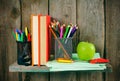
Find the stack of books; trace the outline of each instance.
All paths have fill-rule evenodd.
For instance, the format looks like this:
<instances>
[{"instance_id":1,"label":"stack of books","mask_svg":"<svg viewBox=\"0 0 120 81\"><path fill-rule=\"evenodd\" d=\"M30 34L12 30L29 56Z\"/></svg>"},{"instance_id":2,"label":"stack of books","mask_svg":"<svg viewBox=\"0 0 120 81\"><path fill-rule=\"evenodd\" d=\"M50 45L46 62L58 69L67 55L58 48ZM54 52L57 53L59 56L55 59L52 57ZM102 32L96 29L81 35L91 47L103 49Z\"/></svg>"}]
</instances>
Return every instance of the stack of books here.
<instances>
[{"instance_id":1,"label":"stack of books","mask_svg":"<svg viewBox=\"0 0 120 81\"><path fill-rule=\"evenodd\" d=\"M47 16L44 16L40 14L38 15L31 15L31 26L32 40L32 66L37 65L37 66L44 65L47 63L49 54L49 33L48 35L49 31L50 18L51 20L50 16L46 15Z\"/></svg>"}]
</instances>

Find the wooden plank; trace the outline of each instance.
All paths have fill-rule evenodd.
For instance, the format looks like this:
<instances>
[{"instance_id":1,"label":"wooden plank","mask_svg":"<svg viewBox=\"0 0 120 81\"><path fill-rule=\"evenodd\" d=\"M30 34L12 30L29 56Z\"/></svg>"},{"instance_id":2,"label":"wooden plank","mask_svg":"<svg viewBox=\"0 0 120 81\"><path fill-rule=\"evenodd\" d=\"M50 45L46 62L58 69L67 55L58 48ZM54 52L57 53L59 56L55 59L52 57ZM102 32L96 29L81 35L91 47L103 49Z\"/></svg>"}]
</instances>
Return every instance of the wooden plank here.
<instances>
[{"instance_id":1,"label":"wooden plank","mask_svg":"<svg viewBox=\"0 0 120 81\"><path fill-rule=\"evenodd\" d=\"M47 15L48 13L48 0L21 0L22 14L22 28L24 31L24 27L28 27L30 31L30 15L33 14L40 14L40 13L44 15ZM37 81L39 79L41 81L48 81L49 75L48 77L48 73L44 74L45 75L41 74L38 74L39 73L34 74L31 74L27 73L28 77L32 77L30 79L30 81ZM27 79L25 76L21 77L25 80ZM36 77L37 74L39 75L37 76ZM39 78L42 77L44 78ZM24 75L26 75L25 73Z\"/></svg>"},{"instance_id":2,"label":"wooden plank","mask_svg":"<svg viewBox=\"0 0 120 81\"><path fill-rule=\"evenodd\" d=\"M119 78L120 70L120 43L119 45L120 41L120 22L119 24L120 18L120 1L118 0L106 0L106 58L110 59L110 64L111 64L113 68L113 72L111 73L107 73L106 76L106 81L120 81L120 76Z\"/></svg>"},{"instance_id":3,"label":"wooden plank","mask_svg":"<svg viewBox=\"0 0 120 81\"><path fill-rule=\"evenodd\" d=\"M96 52L99 52L103 58L104 44L104 11L103 0L77 0L77 22L80 27L80 35L79 37L80 41L84 41L88 42L87 41L92 43L94 44L96 48ZM92 73L85 72L87 73L79 73L78 71L77 76L77 80L80 81L103 81L102 74L100 72L94 73L90 72Z\"/></svg>"},{"instance_id":4,"label":"wooden plank","mask_svg":"<svg viewBox=\"0 0 120 81\"><path fill-rule=\"evenodd\" d=\"M49 77L48 79L49 73L43 73L37 72L39 73L32 72L28 72L30 73L22 73L23 79L22 77L21 81L41 81L39 80L44 81L46 77L46 79L48 81L49 81ZM42 76L41 77L41 75L42 75Z\"/></svg>"},{"instance_id":5,"label":"wooden plank","mask_svg":"<svg viewBox=\"0 0 120 81\"><path fill-rule=\"evenodd\" d=\"M49 0L50 4L49 2L49 14L54 18L58 20L60 20L60 22L67 24L71 23L76 24L76 0ZM63 73L60 72L56 73L50 73L50 81L75 81L76 79L75 80L76 74L75 72L64 73L66 72ZM54 49L54 47L51 48ZM53 41L52 44L54 43ZM52 51L54 51L53 49Z\"/></svg>"},{"instance_id":6,"label":"wooden plank","mask_svg":"<svg viewBox=\"0 0 120 81\"><path fill-rule=\"evenodd\" d=\"M50 81L76 81L76 72L53 72L51 73L50 74Z\"/></svg>"},{"instance_id":7,"label":"wooden plank","mask_svg":"<svg viewBox=\"0 0 120 81\"><path fill-rule=\"evenodd\" d=\"M24 31L24 27L26 27L30 28L30 18L31 14L38 14L47 15L48 13L48 0L22 0L21 4L22 8L22 27Z\"/></svg>"},{"instance_id":8,"label":"wooden plank","mask_svg":"<svg viewBox=\"0 0 120 81\"><path fill-rule=\"evenodd\" d=\"M6 0L0 0L0 20L1 18L0 25L0 81L13 81L17 80L18 81L18 73L13 73L9 72L9 68L8 70L9 65L13 63L16 59L17 58L16 49L16 44L15 40L12 35L12 31L16 28L20 28L20 5L18 0L10 0L12 1Z\"/></svg>"}]
</instances>

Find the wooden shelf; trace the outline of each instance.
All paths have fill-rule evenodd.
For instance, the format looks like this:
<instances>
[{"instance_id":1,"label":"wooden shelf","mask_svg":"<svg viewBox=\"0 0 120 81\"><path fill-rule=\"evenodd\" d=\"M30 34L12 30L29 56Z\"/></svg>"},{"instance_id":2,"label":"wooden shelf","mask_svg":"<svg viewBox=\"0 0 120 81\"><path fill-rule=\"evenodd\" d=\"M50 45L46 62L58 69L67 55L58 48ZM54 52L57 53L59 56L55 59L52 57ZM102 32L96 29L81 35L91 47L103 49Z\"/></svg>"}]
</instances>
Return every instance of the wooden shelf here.
<instances>
[{"instance_id":1,"label":"wooden shelf","mask_svg":"<svg viewBox=\"0 0 120 81\"><path fill-rule=\"evenodd\" d=\"M30 66L18 65L16 61L14 64L13 62L13 64L9 66L9 71L12 72L49 72L49 68L45 66Z\"/></svg>"},{"instance_id":2,"label":"wooden shelf","mask_svg":"<svg viewBox=\"0 0 120 81\"><path fill-rule=\"evenodd\" d=\"M50 68L46 66L30 66L18 65L16 61L14 64L13 62L13 64L9 66L9 72L61 72L59 71L50 71ZM95 69L91 70L80 70L82 69L76 70L62 70L65 71L83 71L87 72L85 71L90 72L95 72L93 71L98 72L112 72L112 68L110 64L106 64L106 69L102 70L93 70Z\"/></svg>"},{"instance_id":3,"label":"wooden shelf","mask_svg":"<svg viewBox=\"0 0 120 81\"><path fill-rule=\"evenodd\" d=\"M9 71L12 72L53 72L68 71L89 71L87 72L95 71L106 72L110 72L112 71L112 67L109 63L105 64L91 64L88 62L84 61L80 61L78 58L77 54L73 54L73 55L72 57L75 62L71 63L72 64L68 63L59 63L54 60L52 61L47 61L49 62L45 65L47 66L30 66L18 65L17 62L14 63L9 66ZM94 57L95 58L100 57L100 54L98 53L96 53Z\"/></svg>"}]
</instances>

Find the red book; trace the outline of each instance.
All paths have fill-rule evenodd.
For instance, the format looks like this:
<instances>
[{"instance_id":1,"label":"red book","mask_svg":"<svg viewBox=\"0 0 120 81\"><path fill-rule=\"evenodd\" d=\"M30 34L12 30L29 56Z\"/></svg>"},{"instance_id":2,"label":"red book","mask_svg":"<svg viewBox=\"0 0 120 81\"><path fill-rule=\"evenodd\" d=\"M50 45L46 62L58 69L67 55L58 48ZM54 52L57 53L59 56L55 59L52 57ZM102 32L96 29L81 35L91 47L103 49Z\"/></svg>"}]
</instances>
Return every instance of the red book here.
<instances>
[{"instance_id":1,"label":"red book","mask_svg":"<svg viewBox=\"0 0 120 81\"><path fill-rule=\"evenodd\" d=\"M49 33L48 35L49 31L49 27L48 27L50 23L50 16L40 16L40 63L41 65L45 65L47 63L49 56L49 52L50 54L49 49Z\"/></svg>"}]
</instances>

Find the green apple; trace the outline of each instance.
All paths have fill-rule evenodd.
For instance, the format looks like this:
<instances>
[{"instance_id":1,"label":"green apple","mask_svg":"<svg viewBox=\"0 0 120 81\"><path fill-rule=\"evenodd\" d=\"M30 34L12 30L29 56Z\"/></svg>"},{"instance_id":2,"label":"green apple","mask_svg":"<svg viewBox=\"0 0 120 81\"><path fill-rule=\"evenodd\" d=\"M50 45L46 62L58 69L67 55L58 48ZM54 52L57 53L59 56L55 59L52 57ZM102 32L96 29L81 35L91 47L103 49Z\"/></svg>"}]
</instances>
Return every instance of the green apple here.
<instances>
[{"instance_id":1,"label":"green apple","mask_svg":"<svg viewBox=\"0 0 120 81\"><path fill-rule=\"evenodd\" d=\"M94 56L95 52L95 48L94 44L87 42L79 42L77 46L77 53L80 60L82 60L86 61L91 60Z\"/></svg>"}]
</instances>

